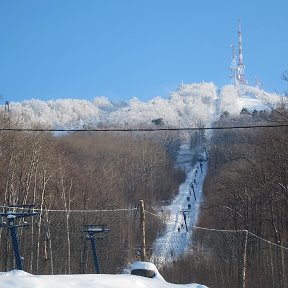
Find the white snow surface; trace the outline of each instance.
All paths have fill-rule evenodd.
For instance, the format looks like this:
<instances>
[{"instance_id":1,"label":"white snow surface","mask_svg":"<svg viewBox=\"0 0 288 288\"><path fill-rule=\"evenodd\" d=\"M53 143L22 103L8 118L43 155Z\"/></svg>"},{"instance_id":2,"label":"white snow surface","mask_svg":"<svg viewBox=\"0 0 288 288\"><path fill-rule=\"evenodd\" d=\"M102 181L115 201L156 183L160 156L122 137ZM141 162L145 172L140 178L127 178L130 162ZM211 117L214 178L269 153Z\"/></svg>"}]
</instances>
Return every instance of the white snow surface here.
<instances>
[{"instance_id":1,"label":"white snow surface","mask_svg":"<svg viewBox=\"0 0 288 288\"><path fill-rule=\"evenodd\" d=\"M282 97L275 93L268 93L255 87L247 86L242 86L237 89L232 85L226 85L221 89L219 96L221 100L220 108L220 112L227 111L233 115L241 113L242 108L246 108L252 112L254 109L259 110L264 110L269 108L274 107L282 101Z\"/></svg>"},{"instance_id":2,"label":"white snow surface","mask_svg":"<svg viewBox=\"0 0 288 288\"><path fill-rule=\"evenodd\" d=\"M153 251L152 262L162 265L171 262L179 256L188 251L191 243L191 228L196 225L199 211L199 207L202 200L202 192L203 184L207 171L207 161L198 162L193 166L191 166L192 153L188 144L183 144L180 148L177 160L177 165L185 169L187 174L184 184L183 182L180 186L178 195L170 205L163 207L163 211L166 215L166 229L162 236L157 238L153 246ZM204 151L199 155L206 159L206 155ZM187 227L185 226L184 215L185 213ZM191 207L188 209L188 204Z\"/></svg>"},{"instance_id":3,"label":"white snow surface","mask_svg":"<svg viewBox=\"0 0 288 288\"><path fill-rule=\"evenodd\" d=\"M165 281L158 271L154 264L146 262L137 262L132 265L133 269L144 269L153 270L157 275L152 279L139 276L135 276L130 274L121 274L117 275L105 274L89 274L67 275L33 275L20 270L15 270L8 272L0 272L0 288L30 288L34 287L49 288L70 288L74 287L81 288L93 288L97 287L102 288L125 288L129 287L138 288L168 288L172 287L207 288L206 286L197 284L172 284Z\"/></svg>"},{"instance_id":4,"label":"white snow surface","mask_svg":"<svg viewBox=\"0 0 288 288\"><path fill-rule=\"evenodd\" d=\"M254 87L248 86L244 86L237 89L231 85L227 85L219 89L212 83L202 83L181 84L177 90L170 93L168 99L156 97L147 102L143 102L135 97L128 102L114 103L104 96L98 97L91 101L76 99L60 99L44 101L36 99L32 99L21 102L10 102L9 106L11 113L23 119L27 126L31 126L31 123L39 123L48 128L59 129L64 129L94 127L129 127L154 126L152 120L161 119L164 126L185 127L193 127L200 123L205 125L211 122L211 117L215 100L221 98L220 112L227 111L231 114L239 114L243 107L252 110L256 108L261 109L276 105L282 98L275 93L269 93Z\"/></svg>"}]
</instances>

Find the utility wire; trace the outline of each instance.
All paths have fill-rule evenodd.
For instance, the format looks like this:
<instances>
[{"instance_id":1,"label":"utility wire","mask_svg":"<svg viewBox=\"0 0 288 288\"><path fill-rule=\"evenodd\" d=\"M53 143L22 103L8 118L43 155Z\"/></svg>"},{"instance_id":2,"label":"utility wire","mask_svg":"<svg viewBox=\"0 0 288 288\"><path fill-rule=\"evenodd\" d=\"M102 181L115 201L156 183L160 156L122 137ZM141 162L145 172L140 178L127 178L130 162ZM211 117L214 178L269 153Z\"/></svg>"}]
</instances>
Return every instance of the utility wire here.
<instances>
[{"instance_id":1,"label":"utility wire","mask_svg":"<svg viewBox=\"0 0 288 288\"><path fill-rule=\"evenodd\" d=\"M166 131L184 131L219 130L243 129L268 128L275 128L288 127L288 123L284 124L261 125L252 125L234 126L230 126L208 127L194 127L172 128L135 128L125 129L121 128L111 129L113 128L100 129L94 128L96 129L52 129L42 128L44 129L38 128L0 128L0 131L24 132L143 132Z\"/></svg>"},{"instance_id":2,"label":"utility wire","mask_svg":"<svg viewBox=\"0 0 288 288\"><path fill-rule=\"evenodd\" d=\"M257 235L253 233L248 231L249 230L231 230L217 229L201 227L197 226L193 226L192 228L202 230L210 231L221 232L234 233L245 232L252 236L257 238L267 243L277 247L282 248L286 250L288 250L288 247L286 247L276 244Z\"/></svg>"},{"instance_id":3,"label":"utility wire","mask_svg":"<svg viewBox=\"0 0 288 288\"><path fill-rule=\"evenodd\" d=\"M88 213L107 212L115 212L130 211L134 211L138 209L136 208L125 208L107 209L95 209L87 210L81 209L83 210L77 209L70 209L72 210L66 209L68 210L62 209L48 209L42 208L44 209L36 208L32 207L31 210L34 211L56 212L60 212L79 213ZM6 206L0 205L0 208L8 209L23 210L27 210L27 208L23 207Z\"/></svg>"}]
</instances>

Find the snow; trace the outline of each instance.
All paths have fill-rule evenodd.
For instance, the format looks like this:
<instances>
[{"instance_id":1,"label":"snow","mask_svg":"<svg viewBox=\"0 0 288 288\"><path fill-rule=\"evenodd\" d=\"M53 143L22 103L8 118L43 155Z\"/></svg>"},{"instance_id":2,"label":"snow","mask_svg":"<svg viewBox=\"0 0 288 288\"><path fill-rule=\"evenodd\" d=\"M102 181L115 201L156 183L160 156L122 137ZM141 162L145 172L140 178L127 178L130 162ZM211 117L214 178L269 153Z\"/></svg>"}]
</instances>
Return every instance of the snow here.
<instances>
[{"instance_id":1,"label":"snow","mask_svg":"<svg viewBox=\"0 0 288 288\"><path fill-rule=\"evenodd\" d=\"M207 161L197 162L193 167L191 164L192 154L188 144L183 144L180 148L179 154L177 160L177 165L185 169L187 174L185 182L180 185L178 195L170 205L162 208L168 216L168 220L166 220L166 229L163 235L157 238L153 246L153 252L152 261L160 265L171 262L179 256L183 254L188 250L191 243L191 228L196 225L199 211L199 206L202 199L202 190L203 184L207 171ZM182 214L181 211L185 211L188 232L186 229L183 212ZM203 159L207 159L204 150L201 155ZM190 209L188 209L188 204L190 205Z\"/></svg>"},{"instance_id":2,"label":"snow","mask_svg":"<svg viewBox=\"0 0 288 288\"><path fill-rule=\"evenodd\" d=\"M220 95L221 103L220 108L221 112L226 111L233 115L241 113L242 108L246 108L252 112L254 109L259 110L264 110L271 107L276 106L281 100L282 102L281 96L275 93L268 93L258 88L245 85L240 87L237 89L232 85L227 85L222 88Z\"/></svg>"},{"instance_id":3,"label":"snow","mask_svg":"<svg viewBox=\"0 0 288 288\"><path fill-rule=\"evenodd\" d=\"M153 263L145 262L137 262L131 265L132 269L146 269L155 271L156 276L153 278L148 278L126 274L113 275L109 274L89 274L67 275L33 275L19 270L15 270L8 272L0 272L0 288L29 288L33 287L50 288L70 288L74 287L81 288L93 288L97 287L106 288L125 288L129 287L138 288L169 288L175 287L204 288L207 286L196 284L172 284L165 281Z\"/></svg>"},{"instance_id":4,"label":"snow","mask_svg":"<svg viewBox=\"0 0 288 288\"><path fill-rule=\"evenodd\" d=\"M255 108L262 109L274 105L281 101L281 97L275 93L268 93L255 87L247 86L242 86L237 89L231 85L227 85L219 89L212 83L193 83L191 84L181 84L177 90L171 93L167 99L156 97L147 102L143 102L135 97L127 102L115 103L103 96L97 97L92 101L76 99L60 99L44 101L36 99L32 99L21 102L10 102L9 108L12 113L23 119L31 127L31 122L36 123L40 123L47 127L57 129L81 128L89 126L129 127L150 126L156 125L151 122L156 119L162 118L165 126L178 127L195 127L200 123L205 125L211 122L211 116L213 112L215 99L220 99L219 112L227 111L231 114L239 114L243 107L253 111Z\"/></svg>"}]
</instances>

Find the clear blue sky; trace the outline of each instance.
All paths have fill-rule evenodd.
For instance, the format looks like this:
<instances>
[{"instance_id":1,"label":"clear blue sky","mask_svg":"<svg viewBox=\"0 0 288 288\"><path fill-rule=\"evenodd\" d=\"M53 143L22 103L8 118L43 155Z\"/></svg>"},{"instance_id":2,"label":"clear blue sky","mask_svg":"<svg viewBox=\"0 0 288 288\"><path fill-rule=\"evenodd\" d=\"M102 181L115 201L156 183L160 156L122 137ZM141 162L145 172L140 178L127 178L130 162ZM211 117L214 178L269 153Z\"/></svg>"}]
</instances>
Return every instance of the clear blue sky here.
<instances>
[{"instance_id":1,"label":"clear blue sky","mask_svg":"<svg viewBox=\"0 0 288 288\"><path fill-rule=\"evenodd\" d=\"M246 67L246 77L250 84L255 84L255 77L259 77L265 90L283 92L288 86L281 78L281 74L288 69L288 0L280 0L133 0L0 0L0 93L2 97L0 104L5 100L18 101L33 98L45 100L49 99L66 98L92 99L97 96L106 96L112 100L128 100L135 96L144 102L156 96L167 97L169 91L174 91L182 80L186 83L205 81L212 81L219 87L229 83L229 67L231 59L231 43L237 44L238 18L242 23L244 59Z\"/></svg>"}]
</instances>

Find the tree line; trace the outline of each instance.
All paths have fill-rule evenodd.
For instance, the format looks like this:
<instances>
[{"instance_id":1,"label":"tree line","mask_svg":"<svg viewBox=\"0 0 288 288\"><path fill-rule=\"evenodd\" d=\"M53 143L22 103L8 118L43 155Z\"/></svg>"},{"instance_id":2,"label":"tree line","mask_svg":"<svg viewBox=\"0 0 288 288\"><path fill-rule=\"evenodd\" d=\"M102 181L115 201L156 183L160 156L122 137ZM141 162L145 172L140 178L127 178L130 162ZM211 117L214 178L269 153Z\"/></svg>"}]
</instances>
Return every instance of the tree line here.
<instances>
[{"instance_id":1,"label":"tree line","mask_svg":"<svg viewBox=\"0 0 288 288\"><path fill-rule=\"evenodd\" d=\"M245 229L257 235L280 245L288 245L288 225L287 220L288 204L287 199L288 176L287 172L288 164L288 152L287 147L288 133L288 127L276 127L272 128L239 129L235 130L215 131L210 148L209 172L206 179L204 190L205 199L201 215L200 224L221 229L233 229L238 230ZM238 118L220 119L215 125L224 125L238 121L236 125L251 124L287 123L288 113L284 108L279 108L269 113L265 113L265 119L257 113L249 115L245 114Z\"/></svg>"}]
</instances>

